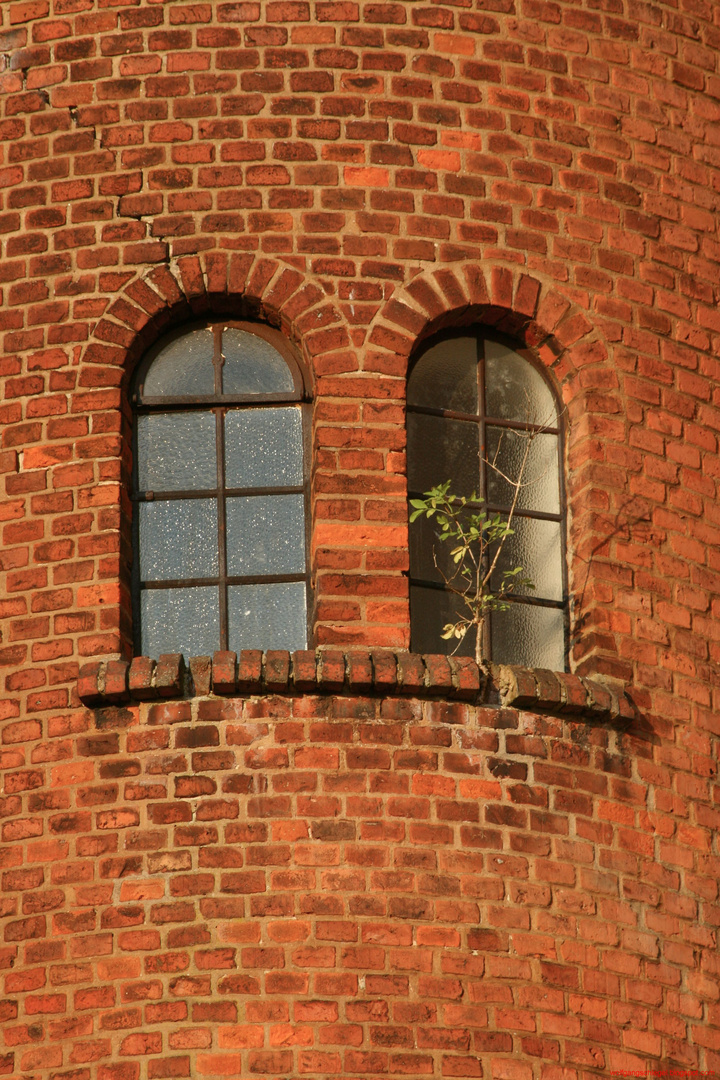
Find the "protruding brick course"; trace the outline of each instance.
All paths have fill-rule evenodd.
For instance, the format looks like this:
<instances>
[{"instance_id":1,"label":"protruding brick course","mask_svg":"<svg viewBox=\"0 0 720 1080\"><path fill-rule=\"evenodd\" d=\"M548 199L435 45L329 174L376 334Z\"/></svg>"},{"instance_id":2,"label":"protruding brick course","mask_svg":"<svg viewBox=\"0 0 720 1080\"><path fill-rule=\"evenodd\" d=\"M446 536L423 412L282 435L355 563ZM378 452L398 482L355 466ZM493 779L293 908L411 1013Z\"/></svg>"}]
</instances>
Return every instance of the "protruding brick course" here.
<instances>
[{"instance_id":1,"label":"protruding brick course","mask_svg":"<svg viewBox=\"0 0 720 1080\"><path fill-rule=\"evenodd\" d=\"M150 658L136 657L130 665L126 662L92 663L81 667L78 680L78 694L82 702L90 707L163 697L204 696L212 690L215 695L312 694L319 692L384 696L397 693L408 696L440 696L551 712L581 714L588 719L631 721L635 713L627 693L590 679L562 673L494 665L489 675L471 659L431 655L401 654L383 651L338 653L273 651L265 653L251 649L240 654L219 651L213 657L189 658L190 683L184 679L185 665L182 656L161 656L156 664Z\"/></svg>"}]
</instances>

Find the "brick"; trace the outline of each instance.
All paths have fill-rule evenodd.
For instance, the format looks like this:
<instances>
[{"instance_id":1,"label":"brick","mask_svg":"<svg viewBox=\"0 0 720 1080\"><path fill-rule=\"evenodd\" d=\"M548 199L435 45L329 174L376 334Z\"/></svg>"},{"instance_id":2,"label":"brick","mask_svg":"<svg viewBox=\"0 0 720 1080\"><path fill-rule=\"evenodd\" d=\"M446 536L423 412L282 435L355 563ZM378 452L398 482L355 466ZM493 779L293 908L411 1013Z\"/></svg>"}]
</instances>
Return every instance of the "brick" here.
<instances>
[{"instance_id":1,"label":"brick","mask_svg":"<svg viewBox=\"0 0 720 1080\"><path fill-rule=\"evenodd\" d=\"M237 675L237 689L247 692L259 691L261 686L262 672L262 652L255 650L244 650L240 653Z\"/></svg>"},{"instance_id":2,"label":"brick","mask_svg":"<svg viewBox=\"0 0 720 1080\"><path fill-rule=\"evenodd\" d=\"M156 689L154 684L155 664L150 658L142 657L134 657L131 663L128 675L128 683L131 696L138 700L151 700L156 697Z\"/></svg>"},{"instance_id":3,"label":"brick","mask_svg":"<svg viewBox=\"0 0 720 1080\"><path fill-rule=\"evenodd\" d=\"M208 656L201 657L191 657L189 661L189 665L194 694L198 696L204 696L209 694L212 677L212 658Z\"/></svg>"},{"instance_id":4,"label":"brick","mask_svg":"<svg viewBox=\"0 0 720 1080\"><path fill-rule=\"evenodd\" d=\"M484 681L476 663L468 657L450 657L449 661L455 688L455 696L465 699L474 700L479 692Z\"/></svg>"},{"instance_id":5,"label":"brick","mask_svg":"<svg viewBox=\"0 0 720 1080\"><path fill-rule=\"evenodd\" d=\"M398 655L398 677L404 692L414 694L421 692L425 685L425 666L421 657L415 654L406 653Z\"/></svg>"},{"instance_id":6,"label":"brick","mask_svg":"<svg viewBox=\"0 0 720 1080\"><path fill-rule=\"evenodd\" d=\"M265 684L268 690L274 692L288 691L290 677L290 654L283 650L270 650L265 654L264 673Z\"/></svg>"},{"instance_id":7,"label":"brick","mask_svg":"<svg viewBox=\"0 0 720 1080\"><path fill-rule=\"evenodd\" d=\"M155 687L159 697L173 697L181 693L184 673L184 660L181 654L166 654L159 656L155 672Z\"/></svg>"},{"instance_id":8,"label":"brick","mask_svg":"<svg viewBox=\"0 0 720 1080\"><path fill-rule=\"evenodd\" d=\"M712 957L718 866L712 852L718 724L718 424L716 178L717 27L701 0L661 16L639 4L450 4L285 0L92 5L84 0L11 0L0 33L3 141L0 291L0 472L3 478L0 624L0 837L4 1046L0 1072L115 1080L194 1075L531 1076L539 1070L632 1072L660 1057L685 1070L717 1067L717 967ZM312 413L308 539L312 589L308 648L194 656L134 657L131 478L134 374L165 332L218 317L277 329L302 373L304 409ZM410 652L408 584L406 396L408 368L432 336L479 326L524 350L563 402L567 561L573 593L567 672L504 663L495 633L496 663Z\"/></svg>"},{"instance_id":9,"label":"brick","mask_svg":"<svg viewBox=\"0 0 720 1080\"><path fill-rule=\"evenodd\" d=\"M292 657L292 682L295 690L302 692L311 692L316 689L317 679L317 664L315 652L304 650L293 652Z\"/></svg>"},{"instance_id":10,"label":"brick","mask_svg":"<svg viewBox=\"0 0 720 1080\"><path fill-rule=\"evenodd\" d=\"M345 679L345 658L343 654L331 651L323 651L320 656L318 680L318 687L329 692L342 690Z\"/></svg>"},{"instance_id":11,"label":"brick","mask_svg":"<svg viewBox=\"0 0 720 1080\"><path fill-rule=\"evenodd\" d=\"M426 684L429 692L434 694L450 692L452 686L452 669L447 658L436 655L426 655L424 658L426 670Z\"/></svg>"},{"instance_id":12,"label":"brick","mask_svg":"<svg viewBox=\"0 0 720 1080\"><path fill-rule=\"evenodd\" d=\"M104 684L101 688L100 681L101 663L90 663L82 666L79 673L78 680L78 695L83 702L89 705L101 704L103 700Z\"/></svg>"},{"instance_id":13,"label":"brick","mask_svg":"<svg viewBox=\"0 0 720 1080\"><path fill-rule=\"evenodd\" d=\"M118 704L129 700L128 676L129 664L124 661L110 661L105 665L103 695L105 704Z\"/></svg>"},{"instance_id":14,"label":"brick","mask_svg":"<svg viewBox=\"0 0 720 1080\"><path fill-rule=\"evenodd\" d=\"M372 664L370 654L362 651L354 651L347 654L346 664L347 668L347 679L349 690L358 693L364 693L372 688L373 679Z\"/></svg>"},{"instance_id":15,"label":"brick","mask_svg":"<svg viewBox=\"0 0 720 1080\"><path fill-rule=\"evenodd\" d=\"M212 667L212 684L213 692L217 694L231 694L235 692L237 684L236 676L237 654L230 652L217 652L213 654Z\"/></svg>"},{"instance_id":16,"label":"brick","mask_svg":"<svg viewBox=\"0 0 720 1080\"><path fill-rule=\"evenodd\" d=\"M382 652L376 651L371 654L373 673L373 685L376 690L392 692L397 687L397 661L395 656L391 653Z\"/></svg>"}]
</instances>

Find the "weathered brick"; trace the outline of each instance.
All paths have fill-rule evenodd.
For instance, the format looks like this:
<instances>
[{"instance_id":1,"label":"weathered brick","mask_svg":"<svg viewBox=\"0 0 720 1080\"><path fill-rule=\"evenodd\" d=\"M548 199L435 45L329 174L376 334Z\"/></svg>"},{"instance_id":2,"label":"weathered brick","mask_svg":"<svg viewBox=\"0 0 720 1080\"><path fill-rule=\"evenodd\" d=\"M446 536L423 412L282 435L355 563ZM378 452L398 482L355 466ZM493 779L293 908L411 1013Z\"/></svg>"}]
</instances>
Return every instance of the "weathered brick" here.
<instances>
[{"instance_id":1,"label":"weathered brick","mask_svg":"<svg viewBox=\"0 0 720 1080\"><path fill-rule=\"evenodd\" d=\"M95 4L85 0L14 0L4 6L2 92L0 394L2 501L0 907L5 918L2 1072L101 1080L224 1075L414 1075L528 1077L539 1069L635 1071L652 1059L690 1070L717 1068L717 967L712 960L718 868L714 854L718 719L718 366L716 152L718 34L711 5L565 4L458 4L285 0ZM306 647L289 654L258 641L238 657L134 657L131 476L134 371L167 330L214 318L266 323L282 333L303 368L312 427L310 630ZM561 400L569 581L569 672L409 653L406 380L419 343L474 325L524 350Z\"/></svg>"}]
</instances>

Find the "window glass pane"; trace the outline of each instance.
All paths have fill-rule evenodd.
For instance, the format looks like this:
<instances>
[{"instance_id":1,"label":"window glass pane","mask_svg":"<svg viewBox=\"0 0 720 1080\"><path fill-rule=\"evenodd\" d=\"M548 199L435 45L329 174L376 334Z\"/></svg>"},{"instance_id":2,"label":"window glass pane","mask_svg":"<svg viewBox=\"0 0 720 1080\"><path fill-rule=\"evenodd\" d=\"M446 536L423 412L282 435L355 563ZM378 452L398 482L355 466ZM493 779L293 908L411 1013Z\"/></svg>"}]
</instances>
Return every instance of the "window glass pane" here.
<instances>
[{"instance_id":1,"label":"window glass pane","mask_svg":"<svg viewBox=\"0 0 720 1080\"><path fill-rule=\"evenodd\" d=\"M535 589L524 588L515 590L519 593L543 599L561 600L563 595L560 531L560 523L521 517L514 517L512 523L513 533L504 543L492 583L493 590L498 591L502 579L501 570L522 567L522 573L517 576L530 578Z\"/></svg>"},{"instance_id":2,"label":"window glass pane","mask_svg":"<svg viewBox=\"0 0 720 1080\"><path fill-rule=\"evenodd\" d=\"M224 358L223 373L223 393L231 394L291 393L294 389L292 374L286 362L274 347L262 337L237 328L227 328L223 331L222 350Z\"/></svg>"},{"instance_id":3,"label":"window glass pane","mask_svg":"<svg viewBox=\"0 0 720 1080\"><path fill-rule=\"evenodd\" d=\"M408 404L474 414L478 413L477 368L477 340L473 337L458 337L445 340L433 346L424 353L411 372L408 384Z\"/></svg>"},{"instance_id":4,"label":"window glass pane","mask_svg":"<svg viewBox=\"0 0 720 1080\"><path fill-rule=\"evenodd\" d=\"M408 470L408 486L411 491L424 492L437 485L452 479L451 489L454 493L468 496L477 491L479 484L479 428L477 424L409 412L407 420L408 446L407 450Z\"/></svg>"},{"instance_id":5,"label":"window glass pane","mask_svg":"<svg viewBox=\"0 0 720 1080\"><path fill-rule=\"evenodd\" d=\"M212 577L218 574L217 511L215 499L194 499L139 503L140 565L140 576L142 581L155 581Z\"/></svg>"},{"instance_id":6,"label":"window glass pane","mask_svg":"<svg viewBox=\"0 0 720 1080\"><path fill-rule=\"evenodd\" d=\"M547 513L559 513L558 440L557 435L533 434L488 426L486 430L487 446L487 483L488 501L493 504L510 507L515 489L504 479L503 475L513 482L522 479L517 508L541 511ZM528 456L523 471L523 461L526 451Z\"/></svg>"},{"instance_id":7,"label":"window glass pane","mask_svg":"<svg viewBox=\"0 0 720 1080\"><path fill-rule=\"evenodd\" d=\"M458 573L458 566L452 561L451 553L457 543L450 540L441 541L440 536L441 531L435 519L422 516L415 520L409 527L410 573L412 578L439 582L450 581L457 589L462 583L462 579Z\"/></svg>"},{"instance_id":8,"label":"window glass pane","mask_svg":"<svg viewBox=\"0 0 720 1080\"><path fill-rule=\"evenodd\" d=\"M173 413L144 414L137 416L138 486L140 491L161 491L214 489L217 485L215 418L211 412L183 412Z\"/></svg>"},{"instance_id":9,"label":"window glass pane","mask_svg":"<svg viewBox=\"0 0 720 1080\"><path fill-rule=\"evenodd\" d=\"M495 662L545 668L556 671L565 670L564 629L563 613L558 609L514 603L505 612L493 612L491 616L492 642L492 657Z\"/></svg>"},{"instance_id":10,"label":"window glass pane","mask_svg":"<svg viewBox=\"0 0 720 1080\"><path fill-rule=\"evenodd\" d=\"M260 584L228 587L229 649L238 653L243 649L305 649L307 640L306 615L306 588L304 582Z\"/></svg>"},{"instance_id":11,"label":"window glass pane","mask_svg":"<svg viewBox=\"0 0 720 1080\"><path fill-rule=\"evenodd\" d=\"M299 406L281 408L230 410L225 417L225 442L226 486L232 488L301 486L303 482L303 450L301 410Z\"/></svg>"},{"instance_id":12,"label":"window glass pane","mask_svg":"<svg viewBox=\"0 0 720 1080\"><path fill-rule=\"evenodd\" d=\"M467 656L475 656L475 632L470 630L461 641L454 639L447 641L442 639L443 628L448 623L453 623L457 620L459 612L464 614L465 610L461 600L448 591L411 586L410 591L410 604L412 631L411 649L416 652L449 654Z\"/></svg>"},{"instance_id":13,"label":"window glass pane","mask_svg":"<svg viewBox=\"0 0 720 1080\"><path fill-rule=\"evenodd\" d=\"M484 340L485 362L485 391L487 416L554 427L557 422L557 413L553 396L542 375L525 359L508 347L492 340Z\"/></svg>"},{"instance_id":14,"label":"window glass pane","mask_svg":"<svg viewBox=\"0 0 720 1080\"><path fill-rule=\"evenodd\" d=\"M217 585L176 589L143 590L141 594L141 654L156 657L164 653L183 653L185 657L211 654L219 648L219 598Z\"/></svg>"},{"instance_id":15,"label":"window glass pane","mask_svg":"<svg viewBox=\"0 0 720 1080\"><path fill-rule=\"evenodd\" d=\"M214 391L214 378L213 359L214 349L213 332L209 327L187 332L164 347L151 365L145 377L143 391L143 397L166 397L212 395Z\"/></svg>"},{"instance_id":16,"label":"window glass pane","mask_svg":"<svg viewBox=\"0 0 720 1080\"><path fill-rule=\"evenodd\" d=\"M226 503L228 575L233 576L245 576L305 573L305 540L304 499L302 495L270 495L266 496L229 498Z\"/></svg>"}]
</instances>

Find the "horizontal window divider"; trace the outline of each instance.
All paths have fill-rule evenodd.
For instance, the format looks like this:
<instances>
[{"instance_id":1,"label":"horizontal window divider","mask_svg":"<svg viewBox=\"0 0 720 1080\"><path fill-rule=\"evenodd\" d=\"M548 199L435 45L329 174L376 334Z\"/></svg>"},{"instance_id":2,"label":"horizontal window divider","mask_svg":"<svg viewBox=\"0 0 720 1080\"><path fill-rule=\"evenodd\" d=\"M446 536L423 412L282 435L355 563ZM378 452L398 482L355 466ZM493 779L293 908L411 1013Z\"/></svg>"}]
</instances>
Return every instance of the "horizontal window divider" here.
<instances>
[{"instance_id":1,"label":"horizontal window divider","mask_svg":"<svg viewBox=\"0 0 720 1080\"><path fill-rule=\"evenodd\" d=\"M143 502L166 501L208 498L217 498L219 494L219 488L210 489L167 491L148 491L136 493L132 497L132 501ZM228 488L222 489L222 493L227 497L250 497L254 496L303 494L305 489L300 485L284 487Z\"/></svg>"},{"instance_id":2,"label":"horizontal window divider","mask_svg":"<svg viewBox=\"0 0 720 1080\"><path fill-rule=\"evenodd\" d=\"M409 582L410 585L419 587L432 589L437 591L446 592L452 591L443 583L429 580L410 577Z\"/></svg>"},{"instance_id":3,"label":"horizontal window divider","mask_svg":"<svg viewBox=\"0 0 720 1080\"><path fill-rule=\"evenodd\" d=\"M144 590L159 590L198 587L210 587L259 584L286 583L300 582L305 583L307 575L300 573L289 574L230 576L224 579L218 577L210 578L172 579L157 581L140 581L140 588Z\"/></svg>"},{"instance_id":4,"label":"horizontal window divider","mask_svg":"<svg viewBox=\"0 0 720 1080\"><path fill-rule=\"evenodd\" d=\"M547 598L512 593L504 595L503 600L509 603L521 603L529 606L546 607L563 610L566 604L561 600L554 600ZM411 587L425 588L456 595L462 595L461 591L447 587L445 583L410 577L409 582Z\"/></svg>"},{"instance_id":5,"label":"horizontal window divider","mask_svg":"<svg viewBox=\"0 0 720 1080\"><path fill-rule=\"evenodd\" d=\"M478 424L483 423L488 427L500 427L512 430L516 430L546 434L559 434L559 430L556 426L552 426L490 417L486 415L466 413L426 406L407 405L407 412L440 417Z\"/></svg>"},{"instance_id":6,"label":"horizontal window divider","mask_svg":"<svg viewBox=\"0 0 720 1080\"><path fill-rule=\"evenodd\" d=\"M189 406L198 407L219 408L235 405L242 405L247 408L260 408L280 404L299 404L305 399L294 393L267 393L269 394L245 395L191 395L180 397L145 397L135 402L135 408L138 413L185 409Z\"/></svg>"},{"instance_id":7,"label":"horizontal window divider","mask_svg":"<svg viewBox=\"0 0 720 1080\"><path fill-rule=\"evenodd\" d=\"M553 608L559 610L565 610L565 602L562 600L554 600L542 597L528 596L521 594L512 593L505 596L504 600L511 604L517 603L529 606Z\"/></svg>"},{"instance_id":8,"label":"horizontal window divider","mask_svg":"<svg viewBox=\"0 0 720 1080\"><path fill-rule=\"evenodd\" d=\"M543 520L560 523L563 520L561 515L532 510L515 508L513 515L513 520L520 517L524 517L539 520ZM509 514L511 508L507 507L501 507L495 504L486 503L485 507L489 512L503 514Z\"/></svg>"},{"instance_id":9,"label":"horizontal window divider","mask_svg":"<svg viewBox=\"0 0 720 1080\"><path fill-rule=\"evenodd\" d=\"M516 508L513 513L513 519L520 517L526 517L539 520L544 520L561 523L563 519L562 515L530 510ZM468 502L467 506L470 509L484 510L491 513L509 514L511 508L489 503ZM408 499L419 499L425 496L425 492L408 491Z\"/></svg>"},{"instance_id":10,"label":"horizontal window divider","mask_svg":"<svg viewBox=\"0 0 720 1080\"><path fill-rule=\"evenodd\" d=\"M559 435L559 427L541 424L501 419L496 419L488 417L484 417L485 427L498 427L512 430L516 430L539 434Z\"/></svg>"}]
</instances>

